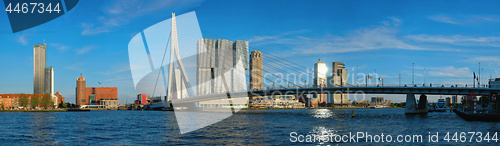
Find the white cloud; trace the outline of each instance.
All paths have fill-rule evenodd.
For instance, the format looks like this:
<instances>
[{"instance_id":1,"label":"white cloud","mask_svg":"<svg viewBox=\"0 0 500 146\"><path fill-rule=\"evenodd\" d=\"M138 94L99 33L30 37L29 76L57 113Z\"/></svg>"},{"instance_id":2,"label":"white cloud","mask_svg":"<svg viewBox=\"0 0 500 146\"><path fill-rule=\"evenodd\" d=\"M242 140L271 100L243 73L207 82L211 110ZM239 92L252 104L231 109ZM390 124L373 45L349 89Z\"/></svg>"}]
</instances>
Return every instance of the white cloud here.
<instances>
[{"instance_id":1,"label":"white cloud","mask_svg":"<svg viewBox=\"0 0 500 146\"><path fill-rule=\"evenodd\" d=\"M441 51L462 51L459 49L453 49L441 47L423 47L407 43L405 40L398 36L399 30L398 26L400 26L402 22L401 20L395 17L388 17L388 19L380 22L382 25L376 25L355 30L347 33L346 35L340 36L327 35L318 37L292 36L300 33L304 33L304 31L289 32L277 35L252 37L250 40L251 46L257 46L267 44L282 44L293 49L296 54L317 54L318 52L327 53L336 53L357 52L370 50L391 49L418 50Z\"/></svg>"},{"instance_id":2,"label":"white cloud","mask_svg":"<svg viewBox=\"0 0 500 146\"><path fill-rule=\"evenodd\" d=\"M456 68L452 66L446 66L448 67L434 68L427 69L429 70L428 73L430 76L443 77L470 77L472 76L472 72L468 67Z\"/></svg>"},{"instance_id":3,"label":"white cloud","mask_svg":"<svg viewBox=\"0 0 500 146\"><path fill-rule=\"evenodd\" d=\"M293 31L282 33L277 35L263 36L254 36L247 41L250 43L252 43L252 46L258 46L268 44L288 44L296 42L294 38L284 38L293 35L299 34L307 32L307 30L296 30L298 31ZM298 36L299 39L309 39L304 37Z\"/></svg>"},{"instance_id":4,"label":"white cloud","mask_svg":"<svg viewBox=\"0 0 500 146\"><path fill-rule=\"evenodd\" d=\"M84 35L92 35L106 32L110 32L109 31L107 28L103 27L94 27L94 24L92 24L82 23L81 25L83 29L81 34Z\"/></svg>"},{"instance_id":5,"label":"white cloud","mask_svg":"<svg viewBox=\"0 0 500 146\"><path fill-rule=\"evenodd\" d=\"M95 48L99 48L95 46L85 46L81 48L75 50L77 54L85 54L91 51L92 50L97 49Z\"/></svg>"},{"instance_id":6,"label":"white cloud","mask_svg":"<svg viewBox=\"0 0 500 146\"><path fill-rule=\"evenodd\" d=\"M445 43L454 45L469 46L485 46L496 47L500 47L500 37L495 37L491 36L487 37L474 37L458 35L447 36L439 35L431 35L422 34L418 35L411 35L405 36L405 38L411 40L420 42L441 43Z\"/></svg>"},{"instance_id":7,"label":"white cloud","mask_svg":"<svg viewBox=\"0 0 500 146\"><path fill-rule=\"evenodd\" d=\"M354 52L370 50L389 49L419 50L442 51L460 51L456 49L441 48L435 47L422 47L410 44L406 42L402 39L398 37L399 30L397 26L401 25L401 20L393 17L389 17L389 20L382 21L382 25L368 27L353 31L344 36L333 36L329 35L319 38L312 38L307 41L296 41L305 43L297 45L294 49L302 53L313 54L318 52L329 53L335 53Z\"/></svg>"},{"instance_id":8,"label":"white cloud","mask_svg":"<svg viewBox=\"0 0 500 146\"><path fill-rule=\"evenodd\" d=\"M17 41L17 42L23 45L28 45L29 42L26 36L26 34L23 34L18 36L14 39Z\"/></svg>"},{"instance_id":9,"label":"white cloud","mask_svg":"<svg viewBox=\"0 0 500 146\"><path fill-rule=\"evenodd\" d=\"M455 21L452 17L444 15L432 15L434 16L429 16L428 18L435 21L446 23L454 24L458 24L459 23Z\"/></svg>"},{"instance_id":10,"label":"white cloud","mask_svg":"<svg viewBox=\"0 0 500 146\"><path fill-rule=\"evenodd\" d=\"M112 27L120 26L127 23L131 20L137 17L162 10L171 9L179 10L185 8L189 8L199 6L204 0L184 0L180 1L174 0L151 0L147 1L137 0L127 0L125 1L117 0L108 8L104 11L104 15L98 18L96 23L82 23L83 30L81 34L84 35L92 35L106 32L110 32Z\"/></svg>"},{"instance_id":11,"label":"white cloud","mask_svg":"<svg viewBox=\"0 0 500 146\"><path fill-rule=\"evenodd\" d=\"M66 51L69 47L58 43L52 43L48 44L49 49L50 48L54 48L62 52Z\"/></svg>"},{"instance_id":12,"label":"white cloud","mask_svg":"<svg viewBox=\"0 0 500 146\"><path fill-rule=\"evenodd\" d=\"M500 22L500 18L498 16L490 15L467 15L453 16L442 14L438 14L440 15L433 15L428 17L429 19L440 22L445 23L453 24L458 25L475 24L489 22Z\"/></svg>"},{"instance_id":13,"label":"white cloud","mask_svg":"<svg viewBox=\"0 0 500 146\"><path fill-rule=\"evenodd\" d=\"M469 58L468 62L500 62L500 57L496 56L475 56L477 57L473 57Z\"/></svg>"}]
</instances>

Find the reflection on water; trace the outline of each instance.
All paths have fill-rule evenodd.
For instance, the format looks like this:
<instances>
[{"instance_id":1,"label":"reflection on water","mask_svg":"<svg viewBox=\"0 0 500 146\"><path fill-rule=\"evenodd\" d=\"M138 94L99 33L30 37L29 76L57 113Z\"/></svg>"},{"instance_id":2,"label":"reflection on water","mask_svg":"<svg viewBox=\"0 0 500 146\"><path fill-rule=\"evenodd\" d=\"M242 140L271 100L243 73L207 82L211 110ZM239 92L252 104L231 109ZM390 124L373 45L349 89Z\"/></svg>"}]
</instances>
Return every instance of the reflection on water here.
<instances>
[{"instance_id":1,"label":"reflection on water","mask_svg":"<svg viewBox=\"0 0 500 146\"><path fill-rule=\"evenodd\" d=\"M329 118L333 116L333 113L328 109L315 109L311 110L313 117L318 118Z\"/></svg>"},{"instance_id":2,"label":"reflection on water","mask_svg":"<svg viewBox=\"0 0 500 146\"><path fill-rule=\"evenodd\" d=\"M500 132L500 124L491 122L466 122L451 112L431 113L427 115L405 115L403 109L354 109L355 117L351 117L351 110L309 109L300 109L298 110L243 110L223 120L207 127L184 134L180 134L174 112L152 111L102 111L80 112L30 113L16 113L0 112L0 140L3 145L31 145L35 144L48 145L124 145L128 144L149 145L183 144L190 145L201 144L218 145L222 144L237 145L262 145L295 144L290 142L290 133L295 132L302 135L313 134L321 135L326 132L339 135L347 135L351 132L366 132L370 134L378 134L382 133L394 135L403 134L417 134L426 135L430 132L439 132L442 138L446 132L476 131L481 132ZM201 123L211 121L203 121L202 117L211 115L198 115ZM326 142L317 144L334 145L339 143ZM440 141L441 144L458 144L456 143L447 143ZM369 145L374 143L356 143ZM465 142L469 144L476 144L473 142ZM428 139L424 136L424 142Z\"/></svg>"},{"instance_id":3,"label":"reflection on water","mask_svg":"<svg viewBox=\"0 0 500 146\"><path fill-rule=\"evenodd\" d=\"M30 129L34 134L34 144L39 145L52 145L57 143L54 141L53 140L54 130L56 126L55 124L54 126L54 114L56 113L29 113L30 120L28 121L30 122L32 126Z\"/></svg>"}]
</instances>

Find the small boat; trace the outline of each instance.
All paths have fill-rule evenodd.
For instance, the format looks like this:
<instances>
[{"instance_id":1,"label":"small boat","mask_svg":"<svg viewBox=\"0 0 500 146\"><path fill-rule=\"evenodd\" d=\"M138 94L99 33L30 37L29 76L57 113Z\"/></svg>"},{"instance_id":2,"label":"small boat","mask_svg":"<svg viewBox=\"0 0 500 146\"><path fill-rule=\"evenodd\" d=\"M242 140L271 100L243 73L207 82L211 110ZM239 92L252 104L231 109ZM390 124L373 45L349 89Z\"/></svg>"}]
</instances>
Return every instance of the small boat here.
<instances>
[{"instance_id":1,"label":"small boat","mask_svg":"<svg viewBox=\"0 0 500 146\"><path fill-rule=\"evenodd\" d=\"M435 108L435 111L440 112L445 112L447 110L446 103L444 99L438 99L438 103L437 101Z\"/></svg>"}]
</instances>

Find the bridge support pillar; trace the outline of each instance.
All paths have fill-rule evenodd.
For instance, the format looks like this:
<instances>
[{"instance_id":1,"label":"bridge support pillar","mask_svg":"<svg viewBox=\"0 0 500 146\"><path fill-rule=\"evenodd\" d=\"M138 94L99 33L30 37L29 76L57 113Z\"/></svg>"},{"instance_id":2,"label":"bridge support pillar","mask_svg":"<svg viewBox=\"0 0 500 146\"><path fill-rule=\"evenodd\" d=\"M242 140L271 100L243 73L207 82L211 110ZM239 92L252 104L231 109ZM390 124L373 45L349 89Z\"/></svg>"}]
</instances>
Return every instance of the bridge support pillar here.
<instances>
[{"instance_id":1,"label":"bridge support pillar","mask_svg":"<svg viewBox=\"0 0 500 146\"><path fill-rule=\"evenodd\" d=\"M428 113L427 102L427 96L423 94L420 97L419 101L419 105L417 106L415 99L415 95L412 93L408 93L406 97L406 103L405 110L405 114L423 114Z\"/></svg>"}]
</instances>

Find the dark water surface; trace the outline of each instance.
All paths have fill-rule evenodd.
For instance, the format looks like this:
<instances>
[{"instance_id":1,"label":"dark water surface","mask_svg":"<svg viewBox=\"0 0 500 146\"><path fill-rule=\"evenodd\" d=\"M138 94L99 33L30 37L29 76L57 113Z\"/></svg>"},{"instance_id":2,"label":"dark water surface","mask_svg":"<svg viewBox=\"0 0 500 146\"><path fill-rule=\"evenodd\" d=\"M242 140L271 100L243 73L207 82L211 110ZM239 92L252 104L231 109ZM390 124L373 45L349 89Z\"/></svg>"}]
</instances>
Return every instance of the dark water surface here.
<instances>
[{"instance_id":1,"label":"dark water surface","mask_svg":"<svg viewBox=\"0 0 500 146\"><path fill-rule=\"evenodd\" d=\"M241 111L221 122L186 134L180 134L175 119L174 112L156 111L102 111L80 112L0 112L0 140L2 145L30 145L34 144L49 145L106 145L110 144L123 145L131 144L138 145L159 145L182 144L192 145L203 144L218 145L222 144L239 145L255 144L260 145L293 144L345 144L349 145L356 144L370 145L377 144L395 144L393 143L378 143L361 141L344 143L336 142L292 143L290 133L295 132L299 135L321 134L327 132L339 135L347 135L361 132L376 135L391 135L394 142L397 135L423 135L423 142L411 143L396 143L400 144L429 144L427 135L439 132L439 144L446 144L450 145L463 144L473 145L477 144L498 145L499 143L494 141L477 143L474 139L469 143L470 133L466 142L447 142L444 138L447 132L476 132L489 133L500 132L500 123L490 122L473 122L465 121L452 112L432 113L425 115L405 115L403 109L354 109L355 117L351 117L351 109L342 110L314 109L300 109L298 110L249 110Z\"/></svg>"}]
</instances>

